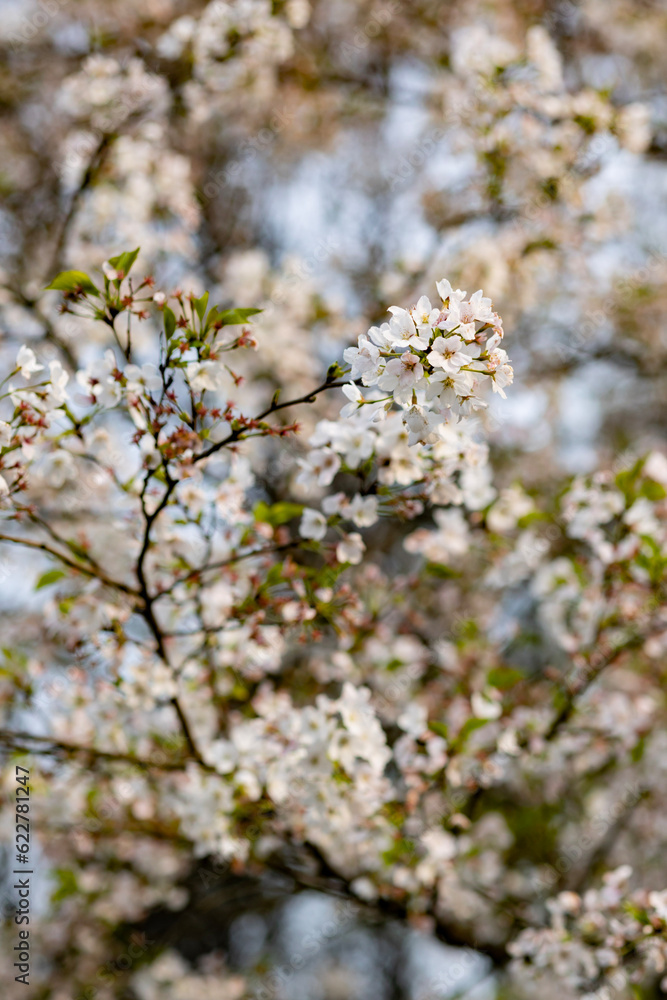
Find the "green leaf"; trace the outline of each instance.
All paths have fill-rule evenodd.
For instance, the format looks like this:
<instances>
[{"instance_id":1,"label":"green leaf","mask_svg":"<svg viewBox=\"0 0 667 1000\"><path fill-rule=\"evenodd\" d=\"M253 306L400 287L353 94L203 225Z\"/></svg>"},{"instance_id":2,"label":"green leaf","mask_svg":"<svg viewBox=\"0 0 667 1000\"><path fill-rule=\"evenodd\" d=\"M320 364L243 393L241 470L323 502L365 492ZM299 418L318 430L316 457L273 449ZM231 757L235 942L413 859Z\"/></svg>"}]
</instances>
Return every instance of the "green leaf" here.
<instances>
[{"instance_id":1,"label":"green leaf","mask_svg":"<svg viewBox=\"0 0 667 1000\"><path fill-rule=\"evenodd\" d=\"M248 700L249 694L249 689L240 681L237 682L232 689L231 694L232 699L243 702Z\"/></svg>"},{"instance_id":2,"label":"green leaf","mask_svg":"<svg viewBox=\"0 0 667 1000\"><path fill-rule=\"evenodd\" d=\"M400 838L386 851L382 853L382 857L387 865L395 864L400 861L409 861L410 857L414 855L415 849L414 841L404 838Z\"/></svg>"},{"instance_id":3,"label":"green leaf","mask_svg":"<svg viewBox=\"0 0 667 1000\"><path fill-rule=\"evenodd\" d=\"M270 523L270 509L269 505L262 501L259 501L253 509L253 516L256 521Z\"/></svg>"},{"instance_id":4,"label":"green leaf","mask_svg":"<svg viewBox=\"0 0 667 1000\"><path fill-rule=\"evenodd\" d=\"M109 259L109 263L115 270L123 272L123 276L126 277L129 273L135 261L140 250L138 246L135 250L124 252L117 256Z\"/></svg>"},{"instance_id":5,"label":"green leaf","mask_svg":"<svg viewBox=\"0 0 667 1000\"><path fill-rule=\"evenodd\" d=\"M207 315L203 324L204 328L207 330L217 321L221 313L221 308L217 305L213 305L209 310Z\"/></svg>"},{"instance_id":6,"label":"green leaf","mask_svg":"<svg viewBox=\"0 0 667 1000\"><path fill-rule=\"evenodd\" d=\"M270 506L263 502L259 502L254 508L253 513L255 520L268 523L275 527L288 522L294 518L300 516L303 510L303 505L289 502L279 502Z\"/></svg>"},{"instance_id":7,"label":"green leaf","mask_svg":"<svg viewBox=\"0 0 667 1000\"><path fill-rule=\"evenodd\" d=\"M215 322L224 325L240 325L246 322L252 316L263 311L259 309L249 308L238 308L225 310L218 313Z\"/></svg>"},{"instance_id":8,"label":"green leaf","mask_svg":"<svg viewBox=\"0 0 667 1000\"><path fill-rule=\"evenodd\" d=\"M61 272L47 287L47 290L56 290L66 292L73 292L78 289L100 297L100 292L86 273L74 270Z\"/></svg>"},{"instance_id":9,"label":"green leaf","mask_svg":"<svg viewBox=\"0 0 667 1000\"><path fill-rule=\"evenodd\" d=\"M462 574L450 567L440 563L428 562L425 567L425 573L445 579L457 578Z\"/></svg>"},{"instance_id":10,"label":"green leaf","mask_svg":"<svg viewBox=\"0 0 667 1000\"><path fill-rule=\"evenodd\" d=\"M199 298L193 300L193 304L200 321L203 322L207 307L209 298L209 292L207 291Z\"/></svg>"},{"instance_id":11,"label":"green leaf","mask_svg":"<svg viewBox=\"0 0 667 1000\"><path fill-rule=\"evenodd\" d=\"M616 484L619 489L624 495L628 506L632 504L636 498L636 493L637 481L641 471L645 459L642 457L637 461L632 468L621 471L616 477Z\"/></svg>"},{"instance_id":12,"label":"green leaf","mask_svg":"<svg viewBox=\"0 0 667 1000\"><path fill-rule=\"evenodd\" d=\"M437 735L447 740L448 733L448 729L445 723L436 721L432 721L428 723L428 729L433 732Z\"/></svg>"},{"instance_id":13,"label":"green leaf","mask_svg":"<svg viewBox=\"0 0 667 1000\"><path fill-rule=\"evenodd\" d=\"M53 873L57 881L57 886L51 897L51 902L56 903L78 892L78 884L75 874L72 870L63 868L57 868Z\"/></svg>"},{"instance_id":14,"label":"green leaf","mask_svg":"<svg viewBox=\"0 0 667 1000\"><path fill-rule=\"evenodd\" d=\"M517 520L517 525L520 529L524 529L536 522L543 522L549 520L548 515L543 512L536 510L537 511L532 511L524 515Z\"/></svg>"},{"instance_id":15,"label":"green leaf","mask_svg":"<svg viewBox=\"0 0 667 1000\"><path fill-rule=\"evenodd\" d=\"M645 497L652 502L657 502L664 499L667 495L667 492L661 484L655 481L649 479L643 483L640 491L640 495Z\"/></svg>"},{"instance_id":16,"label":"green leaf","mask_svg":"<svg viewBox=\"0 0 667 1000\"><path fill-rule=\"evenodd\" d=\"M229 323L228 315L236 310L224 310L218 305L213 305L209 310L204 320L202 321L203 329L206 332L215 326L221 326Z\"/></svg>"},{"instance_id":17,"label":"green leaf","mask_svg":"<svg viewBox=\"0 0 667 1000\"><path fill-rule=\"evenodd\" d=\"M637 555L636 560L639 566L647 570L653 584L659 584L664 577L667 569L667 558L662 555L662 551L660 546L650 535L640 534L644 546ZM650 552L645 552L647 547Z\"/></svg>"},{"instance_id":18,"label":"green leaf","mask_svg":"<svg viewBox=\"0 0 667 1000\"><path fill-rule=\"evenodd\" d=\"M490 686L499 690L507 690L513 687L518 683L525 679L525 675L520 671L516 669L508 667L499 667L490 670L487 676L487 681Z\"/></svg>"},{"instance_id":19,"label":"green leaf","mask_svg":"<svg viewBox=\"0 0 667 1000\"><path fill-rule=\"evenodd\" d=\"M267 574L263 585L264 589L268 589L277 586L283 582L283 571L284 567L281 561L272 565Z\"/></svg>"},{"instance_id":20,"label":"green leaf","mask_svg":"<svg viewBox=\"0 0 667 1000\"><path fill-rule=\"evenodd\" d=\"M464 746L470 734L476 730L486 725L491 720L480 718L469 718L462 727L456 739L455 744L457 749Z\"/></svg>"},{"instance_id":21,"label":"green leaf","mask_svg":"<svg viewBox=\"0 0 667 1000\"><path fill-rule=\"evenodd\" d=\"M164 318L165 332L168 340L172 336L176 328L176 317L171 307L165 306L163 310Z\"/></svg>"},{"instance_id":22,"label":"green leaf","mask_svg":"<svg viewBox=\"0 0 667 1000\"><path fill-rule=\"evenodd\" d=\"M324 587L333 587L344 570L344 564L338 564L335 566L326 566L313 572L313 577L319 581L319 586ZM304 545L304 549L308 546Z\"/></svg>"},{"instance_id":23,"label":"green leaf","mask_svg":"<svg viewBox=\"0 0 667 1000\"><path fill-rule=\"evenodd\" d=\"M475 619L470 618L468 619L460 619L456 621L455 626L453 630L455 639L458 642L473 641L477 637L479 630L478 625Z\"/></svg>"},{"instance_id":24,"label":"green leaf","mask_svg":"<svg viewBox=\"0 0 667 1000\"><path fill-rule=\"evenodd\" d=\"M52 569L42 574L39 578L34 589L37 591L54 583L68 575L63 570L57 569Z\"/></svg>"}]
</instances>

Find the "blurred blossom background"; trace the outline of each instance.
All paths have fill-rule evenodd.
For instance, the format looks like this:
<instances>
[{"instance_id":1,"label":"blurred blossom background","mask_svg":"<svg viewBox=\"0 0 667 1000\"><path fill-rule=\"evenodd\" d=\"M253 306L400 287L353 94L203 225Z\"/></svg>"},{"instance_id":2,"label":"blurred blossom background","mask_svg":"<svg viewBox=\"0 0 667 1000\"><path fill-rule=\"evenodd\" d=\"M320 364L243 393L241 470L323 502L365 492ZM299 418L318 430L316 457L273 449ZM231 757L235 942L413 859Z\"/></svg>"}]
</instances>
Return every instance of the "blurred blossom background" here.
<instances>
[{"instance_id":1,"label":"blurred blossom background","mask_svg":"<svg viewBox=\"0 0 667 1000\"><path fill-rule=\"evenodd\" d=\"M503 319L516 377L507 401L494 396L486 420L498 488L520 481L528 492L663 446L667 416L667 2L661 0L214 0L0 0L0 310L2 366L10 372L20 343L74 368L92 364L106 347L102 325L58 312L58 297L43 288L63 268L93 270L121 251L141 246L137 267L164 288L210 293L222 305L262 308L252 327L260 348L245 364L244 406L251 413L279 388L291 396L306 392L370 324L383 322L388 304L410 305L444 276L470 293L482 287ZM299 890L289 870L257 879L148 841L133 863L147 880L131 876L122 839L114 865L89 873L88 893L101 892L113 946L101 951L81 909L48 930L37 965L42 1000L240 1000L251 997L285 1000L432 1000L465 996L473 1000L511 998L483 952L444 945L429 936L428 917L419 928L365 914L317 885ZM2 564L3 645L40 616L30 582L37 557L28 553ZM71 890L65 861L43 859L35 906L45 914ZM306 433L333 410L324 398L298 417ZM86 964L107 974L82 986L76 971ZM280 473L267 451L266 479ZM117 800L134 793L118 785ZM95 856L95 832L85 848Z\"/></svg>"}]
</instances>

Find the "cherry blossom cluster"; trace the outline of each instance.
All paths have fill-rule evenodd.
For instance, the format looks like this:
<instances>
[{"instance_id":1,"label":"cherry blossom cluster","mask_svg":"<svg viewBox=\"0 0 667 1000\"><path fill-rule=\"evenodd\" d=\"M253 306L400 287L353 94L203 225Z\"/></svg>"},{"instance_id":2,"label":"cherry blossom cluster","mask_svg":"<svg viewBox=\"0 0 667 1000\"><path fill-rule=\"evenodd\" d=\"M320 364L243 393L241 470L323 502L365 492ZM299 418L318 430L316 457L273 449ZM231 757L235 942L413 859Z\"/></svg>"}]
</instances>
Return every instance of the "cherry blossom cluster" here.
<instances>
[{"instance_id":1,"label":"cherry blossom cluster","mask_svg":"<svg viewBox=\"0 0 667 1000\"><path fill-rule=\"evenodd\" d=\"M199 855L215 854L245 858L251 850L262 850L262 844L245 835L243 822L234 824L233 815L246 816L256 802L255 838L261 833L262 797L268 797L276 811L278 824L302 830L302 835L328 853L340 849L340 837L348 841L340 861L352 871L378 864L373 855L378 845L391 846L390 829L380 813L382 804L392 797L392 788L383 773L392 755L370 700L371 691L345 683L340 698L332 700L320 695L315 705L299 709L293 706L287 692L278 693L263 685L253 700L255 718L233 720L228 737L211 741L204 757L217 774L203 775L196 768L175 783L175 808L184 834L192 840ZM217 803L213 817L209 804Z\"/></svg>"},{"instance_id":2,"label":"cherry blossom cluster","mask_svg":"<svg viewBox=\"0 0 667 1000\"><path fill-rule=\"evenodd\" d=\"M438 425L462 415L469 415L486 405L479 395L486 381L490 381L493 391L504 397L504 388L513 381L513 373L506 352L499 346L503 338L502 322L480 289L468 300L464 291L454 288L444 279L436 284L443 305L434 307L426 296L422 296L413 308L390 307L391 320L359 337L358 346L344 351L344 360L351 365L350 375L353 380L360 379L363 386L376 386L383 393L379 400L367 399L356 385L344 390L350 401L341 414L345 416L362 407L369 406L377 418L396 404L403 410L402 419L408 433L408 445L427 442Z\"/></svg>"},{"instance_id":3,"label":"cherry blossom cluster","mask_svg":"<svg viewBox=\"0 0 667 1000\"><path fill-rule=\"evenodd\" d=\"M175 19L157 42L157 51L162 58L172 61L190 58L192 62L192 78L184 88L185 98L196 122L204 120L224 109L229 113L237 113L240 99L250 98L248 105L262 106L273 96L277 69L292 56L295 48L294 32L305 27L310 19L311 7L309 0L288 0L278 8L267 0L246 0L241 4L220 0L211 0L198 17L188 14Z\"/></svg>"},{"instance_id":4,"label":"cherry blossom cluster","mask_svg":"<svg viewBox=\"0 0 667 1000\"><path fill-rule=\"evenodd\" d=\"M517 971L524 974L529 971L538 979L547 970L553 970L561 981L587 1000L615 994L623 996L630 985L645 981L648 976L662 976L661 988L667 984L664 975L667 971L667 891L651 890L627 891L633 868L625 865L604 875L602 889L589 889L582 895L566 890L547 902L550 919L549 928L525 930L510 947Z\"/></svg>"},{"instance_id":5,"label":"cherry blossom cluster","mask_svg":"<svg viewBox=\"0 0 667 1000\"><path fill-rule=\"evenodd\" d=\"M126 927L160 916L188 921L202 885L245 877L334 892L378 929L386 918L489 955L499 995L614 1000L666 989L665 811L667 612L667 464L658 421L633 424L633 370L659 407L665 375L660 330L662 249L634 273L660 216L646 192L660 174L658 93L665 19L659 4L637 16L628 0L523 7L495 0L473 17L465 0L433 31L432 5L339 0L211 0L200 5L115 3L39 1L7 63L19 84L7 90L3 228L0 423L0 575L5 603L0 661L0 742L9 762L0 779L10 788L14 759L32 766L34 829L50 900L33 918L36 987L46 999L115 1000L128 987L139 1000L292 996L292 984L259 989L213 953L194 965L172 950L118 952ZM572 477L558 471L560 422L548 410L585 384L605 412L615 408L630 452L611 469ZM346 190L330 234L302 262L286 253L322 221L291 210L296 185L329 204L328 179ZM500 305L505 327L532 332L520 350L529 379L511 407L502 404L513 375L489 295ZM349 225L349 197L374 219L410 208L407 230L374 246L375 226ZM483 429L491 391L495 411L510 414L490 453ZM595 356L588 382L569 381L573 347ZM368 329L381 301L417 303ZM416 997L450 995L453 983L430 989L415 979L407 984ZM0 950L0 976L11 980L11 942ZM357 263L379 250L380 270L361 274ZM442 273L435 306L419 293ZM402 90L410 91L409 129L404 129ZM1 44L16 22L11 13L0 28ZM358 295L367 316L348 315ZM337 979L336 996L359 989Z\"/></svg>"},{"instance_id":6,"label":"cherry blossom cluster","mask_svg":"<svg viewBox=\"0 0 667 1000\"><path fill-rule=\"evenodd\" d=\"M296 433L296 424L275 422L281 396L247 414L236 358L253 357L259 333L248 325L254 310L224 309L203 296L161 292L151 279L133 280L134 250L104 261L100 277L67 271L54 281L67 315L103 325L114 344L73 374L24 345L4 383L11 411L2 425L3 516L9 532L32 529L67 570L43 579L57 594L44 608L51 643L76 655L81 665L52 704L53 667L36 662L28 669L35 702L48 699L52 739L139 761L154 760L166 731L179 755L157 786L138 776L111 813L120 822L141 798L138 817L180 833L198 857L217 855L238 866L268 864L279 843L309 842L349 882L352 896L367 903L391 900L446 922L472 922L492 939L499 912L486 896L498 884L509 903L532 898L540 869L532 861L519 872L510 861L519 832L493 809L474 819L468 802L489 789L524 788L537 773L550 781L575 758L600 767L599 733L605 733L604 761L634 750L656 721L656 688L648 683L632 693L596 688L577 705L578 736L558 740L559 717L546 681L522 688L522 674L503 663L502 645L463 625L446 637L428 634L428 615L457 592L432 588L441 568L483 580L477 614L490 634L512 634L495 594L524 587L545 636L573 654L577 672L566 680L573 692L583 692L603 664L633 645L640 616L659 644L667 629L654 602L662 579L665 459L657 452L614 476L578 477L564 493L557 524L568 553L552 558L540 528L547 516L520 486L492 487L486 446L467 404L502 367L487 369L502 327L494 314L470 321L469 341L458 334L466 301L441 283L443 308L420 327L411 311L394 310L380 344L365 336L346 358L356 379L341 383L341 368L334 364L319 390L344 391L348 399L341 417L317 422L306 457L293 452L285 467L286 498L260 501L257 448L278 445ZM434 503L435 529L420 526L399 538L414 561L408 575L389 580L367 556L370 529L420 517ZM427 393L453 365L475 382L466 396ZM412 386L380 384L389 365L401 364L410 353L423 372ZM70 785L69 821L93 790L94 776L74 771L62 780ZM433 430L412 440L405 417L416 406L438 418ZM309 694L298 702L283 679L293 671ZM292 500L294 493L325 491L317 507ZM453 304L459 321L450 331L438 317ZM604 578L609 566L624 580L622 595ZM68 513L78 510L78 538L70 537ZM408 344L390 342L409 319ZM39 512L46 497L52 509L47 523ZM105 676L86 676L90 663ZM521 751L534 749L528 768Z\"/></svg>"},{"instance_id":7,"label":"cherry blossom cluster","mask_svg":"<svg viewBox=\"0 0 667 1000\"><path fill-rule=\"evenodd\" d=\"M321 511L309 507L302 520L302 536L323 539L328 527L346 520L361 528L374 524L380 511L400 512L409 518L422 514L424 503L464 505L475 511L488 505L495 497L487 465L488 449L474 420L466 419L487 405L480 395L487 381L501 397L514 376L505 351L499 345L503 337L502 322L480 290L469 299L445 280L437 283L443 306L435 309L424 295L411 310L391 306L392 320L358 337L358 346L343 351L352 381L342 388L348 400L337 420L320 420L309 442L314 449L300 459L296 485L310 495L331 485L339 471L355 471L376 465L377 491L365 496L359 493L350 500L339 494L324 498ZM438 517L455 533L454 550L460 554L466 551L465 524L459 512L439 512ZM342 561L359 562L363 551L361 535L348 535L351 558ZM428 539L423 532L413 536L407 547L419 552L420 538Z\"/></svg>"},{"instance_id":8,"label":"cherry blossom cluster","mask_svg":"<svg viewBox=\"0 0 667 1000\"><path fill-rule=\"evenodd\" d=\"M488 195L520 211L527 201L532 209L529 219L559 199L576 209L582 180L602 161L604 155L619 144L634 152L644 152L651 140L650 113L647 104L631 103L617 107L607 96L588 86L571 92L565 80L562 54L543 25L534 25L527 31L522 48L480 24L459 29L454 36L452 71L448 73L444 99L446 114L455 126L462 125L468 130L467 141L473 145L486 173ZM485 123L483 138L478 135L480 119Z\"/></svg>"}]
</instances>

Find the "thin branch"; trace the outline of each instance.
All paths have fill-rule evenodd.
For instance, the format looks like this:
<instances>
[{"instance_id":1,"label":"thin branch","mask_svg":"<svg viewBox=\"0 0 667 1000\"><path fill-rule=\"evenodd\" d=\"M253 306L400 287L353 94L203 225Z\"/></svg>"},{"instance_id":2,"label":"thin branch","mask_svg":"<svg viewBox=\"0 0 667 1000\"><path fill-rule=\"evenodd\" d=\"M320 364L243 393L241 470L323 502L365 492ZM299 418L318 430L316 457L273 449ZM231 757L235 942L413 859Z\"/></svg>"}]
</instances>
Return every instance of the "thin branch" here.
<instances>
[{"instance_id":1,"label":"thin branch","mask_svg":"<svg viewBox=\"0 0 667 1000\"><path fill-rule=\"evenodd\" d=\"M311 841L304 846L317 862L319 873L308 872L305 865L294 866L271 858L270 867L290 875L299 885L353 901L363 911L404 922L411 915L408 906L397 899L382 897L370 902L360 899L351 889L347 878L334 869L319 849ZM456 926L436 917L435 936L444 943L454 947L473 949L490 958L495 966L501 968L508 962L510 957L503 943L479 942L473 932L469 934L461 927Z\"/></svg>"},{"instance_id":2,"label":"thin branch","mask_svg":"<svg viewBox=\"0 0 667 1000\"><path fill-rule=\"evenodd\" d=\"M214 769L206 765L194 739L191 729L183 708L180 703L176 695L171 699L171 703L177 715L182 730L192 756L203 769L213 771ZM166 664L171 668L169 661L165 660Z\"/></svg>"},{"instance_id":3,"label":"thin branch","mask_svg":"<svg viewBox=\"0 0 667 1000\"><path fill-rule=\"evenodd\" d=\"M280 403L275 399L265 410L253 418L253 422L264 420L267 416L286 408L297 405L314 402L317 395L332 388L340 388L349 383L326 380L324 383L302 396ZM193 461L200 461L206 459L218 451L232 443L241 439L247 428L241 427L230 432L228 436L222 440L213 444L210 448L196 456Z\"/></svg>"},{"instance_id":4,"label":"thin branch","mask_svg":"<svg viewBox=\"0 0 667 1000\"><path fill-rule=\"evenodd\" d=\"M172 593L175 588L181 584L196 578L205 573L221 569L252 557L276 553L292 549L301 543L297 540L292 540L281 545L265 547L249 551L219 562L211 563L192 570L172 583L166 588L155 595L154 601ZM179 633L169 633L173 636Z\"/></svg>"},{"instance_id":5,"label":"thin branch","mask_svg":"<svg viewBox=\"0 0 667 1000\"><path fill-rule=\"evenodd\" d=\"M579 698L588 690L606 668L614 664L619 657L625 652L642 645L653 634L651 630L645 633L637 633L631 640L612 650L594 666L589 666L580 682L568 688L563 703L543 737L546 742L553 739L561 729L570 719L576 710Z\"/></svg>"},{"instance_id":6,"label":"thin branch","mask_svg":"<svg viewBox=\"0 0 667 1000\"><path fill-rule=\"evenodd\" d=\"M77 360L69 345L58 335L51 319L42 312L36 299L29 296L20 289L4 284L3 287L26 309L33 313L43 328L44 339L55 346L61 353L72 370L76 370L78 366Z\"/></svg>"},{"instance_id":7,"label":"thin branch","mask_svg":"<svg viewBox=\"0 0 667 1000\"><path fill-rule=\"evenodd\" d=\"M0 542L6 542L45 552L55 558L68 567L89 577L98 579L106 585L136 598L141 596L139 592L125 584L107 577L103 572L75 561L47 544L29 539L0 534Z\"/></svg>"},{"instance_id":8,"label":"thin branch","mask_svg":"<svg viewBox=\"0 0 667 1000\"><path fill-rule=\"evenodd\" d=\"M608 856L621 834L625 831L639 801L649 795L647 789L642 789L637 799L630 802L582 864L576 865L572 871L564 873L561 882L564 887L576 892L582 892L588 881L591 874Z\"/></svg>"},{"instance_id":9,"label":"thin branch","mask_svg":"<svg viewBox=\"0 0 667 1000\"><path fill-rule=\"evenodd\" d=\"M165 466L167 481L165 492L154 511L147 513L145 505L145 493L150 476L146 477L140 499L145 521L144 534L135 572L139 582L139 592L142 602L141 612L155 640L158 654L169 669L174 674L166 649L163 635L153 609L155 598L149 591L145 568L145 563L150 546L151 527L161 512L165 508L176 485L176 481L171 479ZM170 699L192 757L202 766L206 766L194 738L185 712L176 695Z\"/></svg>"},{"instance_id":10,"label":"thin branch","mask_svg":"<svg viewBox=\"0 0 667 1000\"><path fill-rule=\"evenodd\" d=\"M68 549L74 557L86 562L99 575L105 576L103 569L95 558L82 547L62 536L45 520L39 515L27 508L25 512L32 522L40 526L44 531L48 533L52 540Z\"/></svg>"},{"instance_id":11,"label":"thin branch","mask_svg":"<svg viewBox=\"0 0 667 1000\"><path fill-rule=\"evenodd\" d=\"M90 159L87 167L76 190L73 195L61 225L52 256L50 269L53 273L60 272L62 265L62 259L70 227L72 223L84 193L93 185L102 167L112 141L115 136L111 133L104 133L98 143Z\"/></svg>"},{"instance_id":12,"label":"thin branch","mask_svg":"<svg viewBox=\"0 0 667 1000\"><path fill-rule=\"evenodd\" d=\"M0 742L9 748L21 752L48 755L62 753L115 763L129 764L144 769L154 769L162 771L184 771L187 760L180 762L170 762L160 763L125 753L99 750L94 748L57 739L53 737L39 736L21 731L15 732L5 729L0 729ZM38 743L36 748L20 744Z\"/></svg>"}]
</instances>

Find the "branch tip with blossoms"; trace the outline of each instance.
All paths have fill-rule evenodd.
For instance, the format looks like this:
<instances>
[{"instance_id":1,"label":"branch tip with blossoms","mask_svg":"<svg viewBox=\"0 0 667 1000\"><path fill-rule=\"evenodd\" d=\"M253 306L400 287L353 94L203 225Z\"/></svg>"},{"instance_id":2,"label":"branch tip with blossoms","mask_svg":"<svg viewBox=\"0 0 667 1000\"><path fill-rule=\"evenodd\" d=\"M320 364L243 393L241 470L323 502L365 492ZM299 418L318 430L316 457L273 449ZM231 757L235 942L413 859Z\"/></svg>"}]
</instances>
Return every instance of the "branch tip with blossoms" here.
<instances>
[{"instance_id":1,"label":"branch tip with blossoms","mask_svg":"<svg viewBox=\"0 0 667 1000\"><path fill-rule=\"evenodd\" d=\"M435 307L425 296L409 309L392 305L388 322L361 336L316 386L284 395L280 386L257 414L243 412L246 388L267 374L252 358L263 333L248 333L255 310L210 306L208 297L160 291L151 279L133 282L136 252L107 261L99 280L77 270L55 279L68 311L101 323L113 344L72 377L58 362L44 363L23 346L6 381L7 420L0 422L0 516L25 526L16 538L8 526L0 540L33 549L63 567L37 583L55 589L48 605L48 640L77 656L74 681L58 697L80 726L82 714L95 720L95 729L63 739L63 717L56 714L51 738L2 727L4 745L89 761L165 772L150 784L151 832L163 828L190 843L196 855L221 854L238 868L268 865L262 844L272 839L307 850L318 867L310 882L361 901L386 916L427 922L443 940L482 949L500 966L507 964L511 939L530 949L524 914L542 898L525 883L539 874L539 854L521 842L521 871L511 858L521 835L493 807L499 793L536 796L529 766L548 772L548 759L595 740L595 710L605 710L599 687L609 672L663 636L664 541L659 520L667 471L655 457L618 483L571 483L557 519L557 559L538 532L547 517L518 485L495 490L481 422L488 388L502 397L512 378L500 319L481 291L469 296L442 280ZM506 662L506 646L491 637L500 588L512 596L516 585L540 602L536 615L549 641L584 667L569 684L561 661L532 676ZM464 618L445 636L431 632L454 594L482 608L478 623ZM323 409L303 446L303 420L271 421L272 414L320 401ZM646 698L633 715L631 739L642 738L652 706ZM166 732L177 752L157 758ZM136 757L121 736L136 729ZM385 539L391 548L392 572L383 569ZM49 668L32 663L36 687ZM502 873L497 888L485 881L487 871ZM633 593L619 598L618 574ZM341 394L339 414L328 390Z\"/></svg>"}]
</instances>

